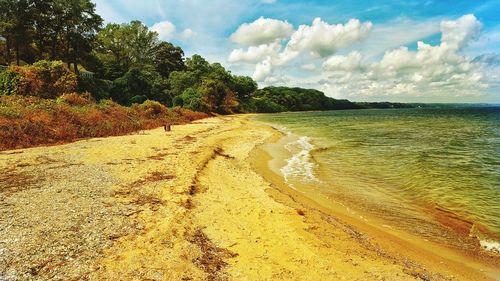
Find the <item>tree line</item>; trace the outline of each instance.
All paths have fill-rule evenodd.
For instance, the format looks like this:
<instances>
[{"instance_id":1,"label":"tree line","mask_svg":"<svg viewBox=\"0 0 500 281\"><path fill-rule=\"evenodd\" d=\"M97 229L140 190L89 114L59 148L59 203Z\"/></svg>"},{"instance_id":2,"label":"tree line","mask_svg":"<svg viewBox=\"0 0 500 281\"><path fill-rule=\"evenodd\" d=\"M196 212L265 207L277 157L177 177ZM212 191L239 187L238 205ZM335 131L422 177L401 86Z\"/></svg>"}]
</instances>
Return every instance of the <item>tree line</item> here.
<instances>
[{"instance_id":1,"label":"tree line","mask_svg":"<svg viewBox=\"0 0 500 281\"><path fill-rule=\"evenodd\" d=\"M95 5L89 0L0 0L0 63L10 67L0 73L0 94L37 95L41 97L55 97L68 91L89 92L95 100L110 99L123 105L140 104L147 100L157 101L169 107L177 106L196 111L226 114L240 112L268 112L362 108L359 104L327 97L320 91L297 88L275 87L260 89L251 77L234 75L219 63L211 63L198 54L186 59L183 49L159 39L158 34L139 21L119 24L115 23L103 24L103 19L95 12ZM46 85L58 82L60 92L43 93Z\"/></svg>"}]
</instances>

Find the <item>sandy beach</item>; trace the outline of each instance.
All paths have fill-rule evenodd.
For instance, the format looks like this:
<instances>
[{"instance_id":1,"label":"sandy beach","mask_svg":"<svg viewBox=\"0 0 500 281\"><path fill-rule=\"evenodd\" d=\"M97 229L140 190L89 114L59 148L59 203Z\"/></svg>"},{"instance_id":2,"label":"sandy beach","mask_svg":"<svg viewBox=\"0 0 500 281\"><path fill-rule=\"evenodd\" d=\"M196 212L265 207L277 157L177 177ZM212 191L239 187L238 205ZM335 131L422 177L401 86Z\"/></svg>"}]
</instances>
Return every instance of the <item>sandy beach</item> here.
<instances>
[{"instance_id":1,"label":"sandy beach","mask_svg":"<svg viewBox=\"0 0 500 281\"><path fill-rule=\"evenodd\" d=\"M268 280L500 280L500 256L492 253L472 254L443 246L399 232L391 231L348 215L339 208L329 208L286 186L281 177L266 164L271 158L264 145L280 140L282 134L269 126L252 121L249 115L209 118L185 125L173 126L170 133L161 128L125 136L83 140L63 145L0 152L0 280Z\"/></svg>"}]
</instances>

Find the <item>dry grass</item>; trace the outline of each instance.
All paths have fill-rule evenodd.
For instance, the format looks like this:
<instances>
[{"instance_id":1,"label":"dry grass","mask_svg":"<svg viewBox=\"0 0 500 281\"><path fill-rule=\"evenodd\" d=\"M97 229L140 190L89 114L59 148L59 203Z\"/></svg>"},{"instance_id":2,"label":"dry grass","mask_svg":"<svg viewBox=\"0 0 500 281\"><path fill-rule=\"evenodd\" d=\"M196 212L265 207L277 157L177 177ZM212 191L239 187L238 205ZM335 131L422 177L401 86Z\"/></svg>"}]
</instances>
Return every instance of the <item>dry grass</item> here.
<instances>
[{"instance_id":1,"label":"dry grass","mask_svg":"<svg viewBox=\"0 0 500 281\"><path fill-rule=\"evenodd\" d=\"M0 150L23 148L40 145L55 144L69 142L84 138L113 136L127 134L133 132L155 128L168 124L181 124L207 117L204 113L193 112L185 109L178 108L170 109L156 102L148 101L140 105L135 105L131 107L123 107L109 100L105 100L97 103L87 95L83 95L75 94L66 94L55 100L32 97L10 96L0 96Z\"/></svg>"}]
</instances>

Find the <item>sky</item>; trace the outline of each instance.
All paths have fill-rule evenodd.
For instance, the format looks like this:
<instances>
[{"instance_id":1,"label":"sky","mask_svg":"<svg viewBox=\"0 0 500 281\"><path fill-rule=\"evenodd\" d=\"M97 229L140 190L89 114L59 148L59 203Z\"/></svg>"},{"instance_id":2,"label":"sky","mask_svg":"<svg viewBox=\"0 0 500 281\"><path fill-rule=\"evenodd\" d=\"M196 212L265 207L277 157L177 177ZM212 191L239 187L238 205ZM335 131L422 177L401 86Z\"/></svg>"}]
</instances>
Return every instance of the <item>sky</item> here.
<instances>
[{"instance_id":1,"label":"sky","mask_svg":"<svg viewBox=\"0 0 500 281\"><path fill-rule=\"evenodd\" d=\"M97 11L107 23L120 23L139 20L158 33L161 40L169 41L183 48L187 56L199 54L213 62L219 62L234 74L252 76L260 86L296 86L321 90L328 96L356 101L434 102L477 102L500 103L500 0L481 1L461 0L390 1L374 0L357 1L349 0L328 1L324 0L204 0L93 0Z\"/></svg>"}]
</instances>

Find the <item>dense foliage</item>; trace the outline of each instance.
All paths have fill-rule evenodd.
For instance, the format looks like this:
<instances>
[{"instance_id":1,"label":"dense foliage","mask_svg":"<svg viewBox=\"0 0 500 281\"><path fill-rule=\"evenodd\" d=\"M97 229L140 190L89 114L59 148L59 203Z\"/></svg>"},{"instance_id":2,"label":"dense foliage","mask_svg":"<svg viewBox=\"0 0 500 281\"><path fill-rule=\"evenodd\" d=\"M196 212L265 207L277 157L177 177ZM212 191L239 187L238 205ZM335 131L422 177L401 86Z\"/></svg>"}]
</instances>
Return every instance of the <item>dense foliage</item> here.
<instances>
[{"instance_id":1,"label":"dense foliage","mask_svg":"<svg viewBox=\"0 0 500 281\"><path fill-rule=\"evenodd\" d=\"M48 61L42 60L31 65L22 67L18 66L10 66L0 74L0 92L7 95L35 96L45 98L56 98L65 93L69 93L75 91L77 84L77 78L75 74L67 69L61 61Z\"/></svg>"},{"instance_id":2,"label":"dense foliage","mask_svg":"<svg viewBox=\"0 0 500 281\"><path fill-rule=\"evenodd\" d=\"M165 124L179 124L206 117L206 114L195 112L180 108L170 109L155 101L149 101L129 107L122 106L109 100L96 101L88 95L72 93L63 95L55 99L44 99L36 97L8 96L0 96L0 150L29 147L34 145L59 143L71 141L82 138L120 135L139 130L156 128Z\"/></svg>"},{"instance_id":3,"label":"dense foliage","mask_svg":"<svg viewBox=\"0 0 500 281\"><path fill-rule=\"evenodd\" d=\"M0 64L11 65L0 73L0 95L21 95L55 99L68 92L90 93L96 101L110 99L119 104L129 106L142 103L148 100L156 101L168 107L177 106L197 111L225 114L241 112L269 112L346 109L381 107L401 107L405 105L388 103L358 103L326 97L321 91L297 88L271 87L258 90L257 84L251 77L234 75L218 63L210 63L198 54L185 59L183 49L158 39L158 34L139 21L119 24L112 23L102 26L102 19L95 11L95 5L89 0L0 0Z\"/></svg>"}]
</instances>

